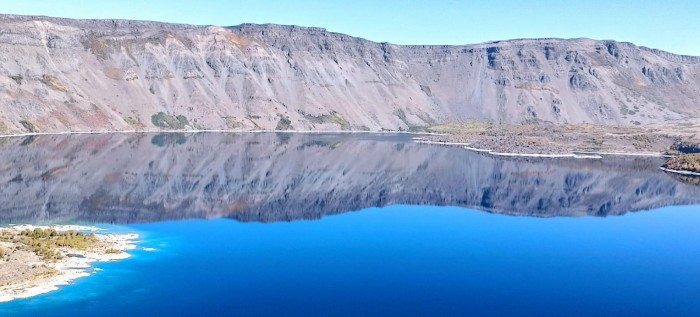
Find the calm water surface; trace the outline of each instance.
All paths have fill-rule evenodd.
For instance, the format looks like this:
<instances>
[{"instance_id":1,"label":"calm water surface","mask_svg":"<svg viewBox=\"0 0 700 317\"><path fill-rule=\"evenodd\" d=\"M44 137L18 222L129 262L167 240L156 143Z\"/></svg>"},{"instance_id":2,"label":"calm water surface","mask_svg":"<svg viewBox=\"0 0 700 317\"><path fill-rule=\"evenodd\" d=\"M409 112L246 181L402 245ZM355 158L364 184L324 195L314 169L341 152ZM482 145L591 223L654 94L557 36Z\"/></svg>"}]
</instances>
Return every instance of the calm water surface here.
<instances>
[{"instance_id":1,"label":"calm water surface","mask_svg":"<svg viewBox=\"0 0 700 317\"><path fill-rule=\"evenodd\" d=\"M496 316L700 316L700 189L692 179L678 178L659 171L656 159L552 160L498 159L453 148L417 145L400 136L288 135L166 135L63 136L0 140L0 223L92 223L114 231L139 232L142 236L140 247L156 248L152 253L138 249L128 261L98 264L98 272L56 292L0 305L0 315L33 316L273 315L278 316L455 315Z\"/></svg>"}]
</instances>

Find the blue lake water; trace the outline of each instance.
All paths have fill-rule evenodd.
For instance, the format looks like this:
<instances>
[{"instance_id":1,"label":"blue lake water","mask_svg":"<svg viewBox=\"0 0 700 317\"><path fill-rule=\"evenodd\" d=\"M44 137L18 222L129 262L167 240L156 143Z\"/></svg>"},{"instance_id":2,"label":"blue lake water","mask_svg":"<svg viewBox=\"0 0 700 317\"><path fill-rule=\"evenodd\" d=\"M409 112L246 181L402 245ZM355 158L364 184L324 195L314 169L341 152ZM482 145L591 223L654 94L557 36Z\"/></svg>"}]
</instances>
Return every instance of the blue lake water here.
<instances>
[{"instance_id":1,"label":"blue lake water","mask_svg":"<svg viewBox=\"0 0 700 317\"><path fill-rule=\"evenodd\" d=\"M374 208L315 221L267 224L241 223L229 220L200 220L129 226L145 235L142 245L157 248L155 252L138 251L133 258L122 262L98 265L104 270L59 291L34 298L0 305L0 313L18 316L37 316L214 315L354 316L363 315L396 315L585 316L600 315L669 316L697 316L700 311L700 211L695 207L675 207L611 218L566 218L544 219L501 216L458 208L395 206L381 209Z\"/></svg>"},{"instance_id":2,"label":"blue lake water","mask_svg":"<svg viewBox=\"0 0 700 317\"><path fill-rule=\"evenodd\" d=\"M153 252L137 249L130 260L99 264L97 273L46 295L0 304L1 316L236 316L365 316L369 315L448 316L700 316L700 190L692 178L681 178L658 171L658 159L551 160L499 159L454 148L417 145L403 137L291 136L165 136L157 138L103 137L47 138L1 145L19 149L0 157L0 180L22 178L22 182L5 181L0 194L0 223L67 223L94 224L118 232L138 232L141 236L139 247L156 248Z\"/></svg>"}]
</instances>

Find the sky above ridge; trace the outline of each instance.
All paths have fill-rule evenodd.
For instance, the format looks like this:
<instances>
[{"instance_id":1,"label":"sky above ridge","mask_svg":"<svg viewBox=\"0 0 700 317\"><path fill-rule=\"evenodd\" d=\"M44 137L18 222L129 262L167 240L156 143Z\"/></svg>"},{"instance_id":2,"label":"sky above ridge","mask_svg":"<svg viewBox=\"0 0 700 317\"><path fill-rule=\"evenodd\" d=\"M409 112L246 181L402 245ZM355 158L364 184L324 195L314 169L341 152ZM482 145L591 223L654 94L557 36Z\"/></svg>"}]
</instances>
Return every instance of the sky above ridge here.
<instances>
[{"instance_id":1,"label":"sky above ridge","mask_svg":"<svg viewBox=\"0 0 700 317\"><path fill-rule=\"evenodd\" d=\"M71 18L122 19L148 20L179 23L228 26L244 23L272 23L322 27L329 30L380 42L389 42L397 44L466 44L505 39L553 37L570 38L583 37L624 41L681 54L700 56L700 1L690 0L651 1L647 0L579 0L575 1L561 0L524 1L520 0L476 1L439 0L429 1L405 0L365 0L343 1L319 0L276 0L272 1L258 0L231 1L219 0L151 0L147 1L123 0L0 0L0 14L46 15Z\"/></svg>"}]
</instances>

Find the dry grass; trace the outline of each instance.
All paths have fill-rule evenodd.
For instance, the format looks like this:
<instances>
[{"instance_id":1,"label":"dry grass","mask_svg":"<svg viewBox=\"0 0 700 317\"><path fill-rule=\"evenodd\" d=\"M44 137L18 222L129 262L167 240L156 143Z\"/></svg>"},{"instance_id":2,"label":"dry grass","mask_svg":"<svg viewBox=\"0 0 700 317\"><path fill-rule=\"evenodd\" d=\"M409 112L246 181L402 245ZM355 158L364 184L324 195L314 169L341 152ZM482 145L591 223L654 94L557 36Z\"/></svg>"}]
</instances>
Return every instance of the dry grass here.
<instances>
[{"instance_id":1,"label":"dry grass","mask_svg":"<svg viewBox=\"0 0 700 317\"><path fill-rule=\"evenodd\" d=\"M430 132L440 133L459 134L469 133L471 134L484 132L492 128L492 123L476 121L463 124L457 124L439 125L431 127L427 129Z\"/></svg>"},{"instance_id":2,"label":"dry grass","mask_svg":"<svg viewBox=\"0 0 700 317\"><path fill-rule=\"evenodd\" d=\"M7 126L4 122L0 121L0 134L6 134L10 131L9 130Z\"/></svg>"},{"instance_id":3,"label":"dry grass","mask_svg":"<svg viewBox=\"0 0 700 317\"><path fill-rule=\"evenodd\" d=\"M123 251L115 249L108 249L104 252L107 254L119 254L123 253Z\"/></svg>"},{"instance_id":4,"label":"dry grass","mask_svg":"<svg viewBox=\"0 0 700 317\"><path fill-rule=\"evenodd\" d=\"M349 122L340 114L334 111L329 114L320 115L316 116L305 113L300 111L299 113L304 116L305 119L313 123L317 124L321 124L334 123L340 125L341 130L352 130L353 128Z\"/></svg>"},{"instance_id":5,"label":"dry grass","mask_svg":"<svg viewBox=\"0 0 700 317\"><path fill-rule=\"evenodd\" d=\"M26 130L31 133L35 133L40 131L38 127L32 121L28 120L21 120L20 123Z\"/></svg>"},{"instance_id":6,"label":"dry grass","mask_svg":"<svg viewBox=\"0 0 700 317\"><path fill-rule=\"evenodd\" d=\"M123 80L124 78L124 73L121 69L117 68L105 68L103 71L106 77L107 77L114 80Z\"/></svg>"},{"instance_id":7,"label":"dry grass","mask_svg":"<svg viewBox=\"0 0 700 317\"><path fill-rule=\"evenodd\" d=\"M56 77L47 75L44 75L43 77L38 80L41 82L51 89L63 92L68 92L69 89L67 85L59 81Z\"/></svg>"},{"instance_id":8,"label":"dry grass","mask_svg":"<svg viewBox=\"0 0 700 317\"><path fill-rule=\"evenodd\" d=\"M232 33L229 33L225 35L226 39L233 44L239 47L246 47L253 43L253 40L246 38L238 36Z\"/></svg>"},{"instance_id":9,"label":"dry grass","mask_svg":"<svg viewBox=\"0 0 700 317\"><path fill-rule=\"evenodd\" d=\"M700 154L685 154L673 158L668 161L663 166L668 169L686 171L700 173Z\"/></svg>"},{"instance_id":10,"label":"dry grass","mask_svg":"<svg viewBox=\"0 0 700 317\"><path fill-rule=\"evenodd\" d=\"M81 250L85 250L97 243L97 239L94 234L85 234L81 232L71 231L61 232L51 229L44 230L39 228L32 230L24 230L18 233L14 233L10 231L2 231L0 234L0 241L15 243L20 245L20 249L34 253L45 260L58 260L62 258L61 253L56 249L64 247Z\"/></svg>"},{"instance_id":11,"label":"dry grass","mask_svg":"<svg viewBox=\"0 0 700 317\"><path fill-rule=\"evenodd\" d=\"M129 117L124 118L124 121L131 126L134 127L141 128L146 126L141 122L140 118L136 117L137 118L133 117L129 116Z\"/></svg>"}]
</instances>

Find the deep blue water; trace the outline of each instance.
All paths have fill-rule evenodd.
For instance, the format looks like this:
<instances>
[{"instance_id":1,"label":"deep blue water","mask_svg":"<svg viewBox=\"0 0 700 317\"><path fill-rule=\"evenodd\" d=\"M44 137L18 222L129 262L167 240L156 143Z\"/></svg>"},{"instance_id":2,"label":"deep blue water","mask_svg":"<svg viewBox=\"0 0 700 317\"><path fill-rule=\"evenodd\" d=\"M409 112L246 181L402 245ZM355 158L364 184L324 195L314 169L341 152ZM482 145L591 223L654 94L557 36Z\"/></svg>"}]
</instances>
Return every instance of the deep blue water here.
<instances>
[{"instance_id":1,"label":"deep blue water","mask_svg":"<svg viewBox=\"0 0 700 317\"><path fill-rule=\"evenodd\" d=\"M394 206L325 217L318 221L301 221L266 224L219 220L167 222L120 227L116 230L137 231L143 235L142 247L155 247L156 252L136 251L131 259L115 263L99 264L102 271L53 293L0 305L0 316L169 316L186 315L295 316L439 315L508 316L700 316L700 207L672 207L611 217L541 218L504 216L461 208Z\"/></svg>"}]
</instances>

